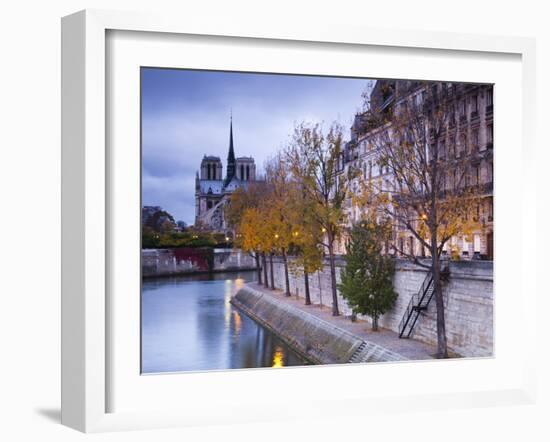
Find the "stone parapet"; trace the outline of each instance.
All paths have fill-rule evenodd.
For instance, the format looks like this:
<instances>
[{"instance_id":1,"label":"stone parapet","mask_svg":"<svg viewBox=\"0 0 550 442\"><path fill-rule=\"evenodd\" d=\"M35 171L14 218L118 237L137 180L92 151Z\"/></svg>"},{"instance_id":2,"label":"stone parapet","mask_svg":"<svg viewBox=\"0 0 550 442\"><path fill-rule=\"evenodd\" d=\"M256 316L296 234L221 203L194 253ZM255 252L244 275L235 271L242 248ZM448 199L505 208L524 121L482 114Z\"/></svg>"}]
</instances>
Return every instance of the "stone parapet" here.
<instances>
[{"instance_id":1,"label":"stone parapet","mask_svg":"<svg viewBox=\"0 0 550 442\"><path fill-rule=\"evenodd\" d=\"M142 250L141 255L142 259L141 264L143 277L151 277L192 274L195 273L253 270L257 267L254 258L247 253L233 249L205 249L177 248L175 249L146 249Z\"/></svg>"}]
</instances>

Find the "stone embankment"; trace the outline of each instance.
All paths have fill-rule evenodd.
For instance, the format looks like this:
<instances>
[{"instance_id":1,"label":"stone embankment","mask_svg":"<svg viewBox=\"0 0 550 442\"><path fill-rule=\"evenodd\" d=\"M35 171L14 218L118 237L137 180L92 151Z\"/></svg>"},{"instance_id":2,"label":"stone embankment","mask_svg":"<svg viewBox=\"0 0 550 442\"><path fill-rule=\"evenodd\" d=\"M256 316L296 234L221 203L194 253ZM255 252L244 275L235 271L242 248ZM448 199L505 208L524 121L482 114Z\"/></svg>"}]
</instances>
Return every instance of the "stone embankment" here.
<instances>
[{"instance_id":1,"label":"stone embankment","mask_svg":"<svg viewBox=\"0 0 550 442\"><path fill-rule=\"evenodd\" d=\"M443 287L443 292L447 337L449 349L455 354L467 357L485 357L493 355L493 261L460 261L450 263L450 277ZM398 327L404 312L412 296L419 291L427 271L403 260L397 260L394 278L394 288L399 295L393 308L379 319L379 326L398 333ZM324 270L309 276L311 302L316 305L331 306L330 266L325 262ZM433 299L427 310L422 312L414 330L414 339L434 346L437 342L436 317L435 301ZM290 274L290 288L292 295L300 297L303 301L305 290L303 274ZM284 267L281 259L276 258L274 265L275 288L283 290L285 286ZM338 301L341 313L346 317L352 314L344 299L338 293ZM341 258L336 262L338 282L341 270L345 264ZM367 322L371 320L367 317L359 317Z\"/></svg>"},{"instance_id":2,"label":"stone embankment","mask_svg":"<svg viewBox=\"0 0 550 442\"><path fill-rule=\"evenodd\" d=\"M321 364L331 364L355 362L382 362L406 360L408 358L346 329L336 324L337 319L332 320L299 307L289 298L284 297L281 292L275 292L264 289L254 283L250 283L241 289L231 300L232 304L265 327L273 332L304 358L314 363ZM424 351L422 358L429 358L428 353Z\"/></svg>"},{"instance_id":3,"label":"stone embankment","mask_svg":"<svg viewBox=\"0 0 550 442\"><path fill-rule=\"evenodd\" d=\"M153 277L179 275L210 272L224 272L252 270L256 268L256 263L252 256L246 253L236 249L182 248L176 248L172 249L146 249L142 250L142 277Z\"/></svg>"}]
</instances>

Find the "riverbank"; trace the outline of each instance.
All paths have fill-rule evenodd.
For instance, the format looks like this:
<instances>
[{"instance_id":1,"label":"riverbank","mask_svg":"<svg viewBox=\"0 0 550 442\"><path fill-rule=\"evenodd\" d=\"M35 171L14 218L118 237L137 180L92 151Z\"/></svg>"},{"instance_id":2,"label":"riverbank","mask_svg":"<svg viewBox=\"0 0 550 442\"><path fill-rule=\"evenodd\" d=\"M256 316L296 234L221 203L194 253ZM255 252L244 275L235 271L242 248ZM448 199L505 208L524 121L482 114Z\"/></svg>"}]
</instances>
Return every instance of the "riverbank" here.
<instances>
[{"instance_id":1,"label":"riverbank","mask_svg":"<svg viewBox=\"0 0 550 442\"><path fill-rule=\"evenodd\" d=\"M489 261L459 261L450 263L450 276L443 286L443 297L448 348L453 353L468 357L491 357L493 353L493 263ZM379 326L397 333L404 314L412 297L416 295L426 276L426 270L414 265L407 260L396 259L393 285L395 290L399 295L392 309L379 318ZM323 270L309 276L310 299L312 303L327 309L332 305L330 267L327 260ZM433 299L426 311L421 312L413 332L413 338L433 346L437 346L437 316L435 303ZM305 289L303 276L289 271L290 290L293 295L299 296L303 304ZM284 290L285 284L284 264L281 258L277 257L274 260L274 284L277 289ZM338 292L338 304L342 315L348 317L353 313L345 300ZM336 258L336 282L340 282L340 273L345 263L341 258ZM370 323L370 318L360 316L360 318Z\"/></svg>"},{"instance_id":2,"label":"riverbank","mask_svg":"<svg viewBox=\"0 0 550 442\"><path fill-rule=\"evenodd\" d=\"M186 248L171 248L167 249L143 249L141 252L141 260L142 276L145 278L153 278L167 276L198 274L221 272L228 272L249 271L256 270L256 264L254 258L247 253L237 249Z\"/></svg>"},{"instance_id":3,"label":"riverbank","mask_svg":"<svg viewBox=\"0 0 550 442\"><path fill-rule=\"evenodd\" d=\"M305 358L319 364L331 364L355 362L384 362L410 360L424 360L433 358L436 347L413 339L399 339L398 334L382 327L378 332L371 331L367 322L363 321L352 322L343 316L333 317L330 308L317 305L304 306L302 299L295 296L287 297L281 290L271 290L255 283L248 283L232 297L231 303L274 333Z\"/></svg>"}]
</instances>

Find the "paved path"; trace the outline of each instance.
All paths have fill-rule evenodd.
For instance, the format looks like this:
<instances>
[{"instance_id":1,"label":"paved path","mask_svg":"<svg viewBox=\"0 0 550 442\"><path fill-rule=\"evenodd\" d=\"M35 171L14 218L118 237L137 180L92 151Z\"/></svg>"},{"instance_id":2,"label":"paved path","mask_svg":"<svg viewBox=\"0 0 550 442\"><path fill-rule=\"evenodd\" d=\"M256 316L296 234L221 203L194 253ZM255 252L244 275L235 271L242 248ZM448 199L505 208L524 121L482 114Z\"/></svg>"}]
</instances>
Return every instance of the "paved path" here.
<instances>
[{"instance_id":1,"label":"paved path","mask_svg":"<svg viewBox=\"0 0 550 442\"><path fill-rule=\"evenodd\" d=\"M249 283L254 289L259 291L276 299L280 302L284 302L303 311L316 316L357 336L366 341L374 343L394 352L410 360L418 360L433 359L436 352L435 346L429 345L414 339L400 339L397 333L391 330L379 327L379 331L372 331L369 324L365 321L359 320L351 323L350 319L343 316L334 317L331 312L331 308L327 306L319 306L318 304L306 306L303 298L298 298L294 295L289 297L285 296L283 291L267 289L263 286L256 283Z\"/></svg>"}]
</instances>

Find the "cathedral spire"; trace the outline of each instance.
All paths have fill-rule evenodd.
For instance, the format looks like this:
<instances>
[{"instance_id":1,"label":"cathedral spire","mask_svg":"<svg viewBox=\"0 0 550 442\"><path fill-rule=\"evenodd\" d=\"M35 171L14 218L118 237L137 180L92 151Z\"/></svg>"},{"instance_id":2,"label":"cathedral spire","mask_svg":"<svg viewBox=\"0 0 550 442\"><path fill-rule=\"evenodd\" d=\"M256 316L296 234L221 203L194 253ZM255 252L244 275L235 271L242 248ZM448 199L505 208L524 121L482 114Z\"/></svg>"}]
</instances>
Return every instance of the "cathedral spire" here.
<instances>
[{"instance_id":1,"label":"cathedral spire","mask_svg":"<svg viewBox=\"0 0 550 442\"><path fill-rule=\"evenodd\" d=\"M232 123L232 113L231 111L230 122L230 131L229 150L227 160L227 173L225 181L225 185L229 184L229 183L234 176L235 175L236 165L234 150L233 136Z\"/></svg>"}]
</instances>

